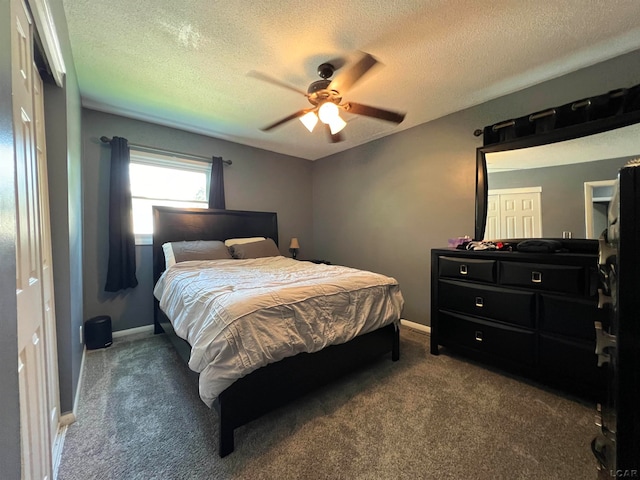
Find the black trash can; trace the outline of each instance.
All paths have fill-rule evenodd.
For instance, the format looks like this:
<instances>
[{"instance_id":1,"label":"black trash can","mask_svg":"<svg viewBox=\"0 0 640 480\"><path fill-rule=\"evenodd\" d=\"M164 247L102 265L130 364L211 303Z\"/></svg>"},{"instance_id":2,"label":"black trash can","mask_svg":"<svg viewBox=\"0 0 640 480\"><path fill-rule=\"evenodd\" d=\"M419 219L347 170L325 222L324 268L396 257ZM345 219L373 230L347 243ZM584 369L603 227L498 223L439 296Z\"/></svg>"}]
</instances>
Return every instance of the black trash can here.
<instances>
[{"instance_id":1,"label":"black trash can","mask_svg":"<svg viewBox=\"0 0 640 480\"><path fill-rule=\"evenodd\" d=\"M85 322L84 332L86 348L90 350L95 349L106 348L112 344L112 329L110 316L98 316L90 319Z\"/></svg>"}]
</instances>

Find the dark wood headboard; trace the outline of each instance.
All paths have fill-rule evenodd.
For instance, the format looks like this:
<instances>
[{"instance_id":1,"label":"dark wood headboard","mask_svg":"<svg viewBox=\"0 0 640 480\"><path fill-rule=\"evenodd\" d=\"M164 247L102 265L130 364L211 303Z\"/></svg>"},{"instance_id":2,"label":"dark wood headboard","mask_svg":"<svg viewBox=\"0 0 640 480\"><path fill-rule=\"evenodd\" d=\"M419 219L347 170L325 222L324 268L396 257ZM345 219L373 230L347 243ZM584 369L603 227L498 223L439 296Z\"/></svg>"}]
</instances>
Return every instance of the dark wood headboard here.
<instances>
[{"instance_id":1,"label":"dark wood headboard","mask_svg":"<svg viewBox=\"0 0 640 480\"><path fill-rule=\"evenodd\" d=\"M165 268L165 263L162 245L167 242L178 241L209 240L219 240L223 241L230 238L236 238L260 236L271 238L278 244L278 237L277 214L272 212L262 212L170 207L153 206L153 223L154 227L153 242L153 266L154 286Z\"/></svg>"}]
</instances>

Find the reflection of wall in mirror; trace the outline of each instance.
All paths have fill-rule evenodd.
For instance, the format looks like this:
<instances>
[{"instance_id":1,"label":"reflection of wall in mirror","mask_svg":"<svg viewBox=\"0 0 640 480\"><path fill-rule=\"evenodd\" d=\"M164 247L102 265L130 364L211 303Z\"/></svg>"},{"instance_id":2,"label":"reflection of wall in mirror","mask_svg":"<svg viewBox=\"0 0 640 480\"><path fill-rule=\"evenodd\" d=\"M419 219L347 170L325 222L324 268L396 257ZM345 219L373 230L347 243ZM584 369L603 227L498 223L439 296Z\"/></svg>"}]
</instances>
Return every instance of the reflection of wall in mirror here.
<instances>
[{"instance_id":1,"label":"reflection of wall in mirror","mask_svg":"<svg viewBox=\"0 0 640 480\"><path fill-rule=\"evenodd\" d=\"M564 232L572 232L572 238L586 238L584 196L584 182L613 179L617 177L618 170L631 158L625 157L615 159L603 160L567 165L493 173L489 171L488 180L489 189L516 188L534 186L542 186L542 196L541 203L543 231L545 238L562 238Z\"/></svg>"}]
</instances>

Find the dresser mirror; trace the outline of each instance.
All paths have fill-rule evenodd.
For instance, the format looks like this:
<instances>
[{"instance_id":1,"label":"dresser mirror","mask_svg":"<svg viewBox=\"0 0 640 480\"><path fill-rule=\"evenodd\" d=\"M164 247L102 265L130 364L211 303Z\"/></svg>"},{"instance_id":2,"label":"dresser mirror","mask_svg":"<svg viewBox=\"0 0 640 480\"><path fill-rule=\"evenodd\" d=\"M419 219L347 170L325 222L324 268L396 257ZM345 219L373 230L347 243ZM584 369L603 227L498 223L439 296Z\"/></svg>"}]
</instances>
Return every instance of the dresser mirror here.
<instances>
[{"instance_id":1,"label":"dresser mirror","mask_svg":"<svg viewBox=\"0 0 640 480\"><path fill-rule=\"evenodd\" d=\"M475 240L540 238L589 239L597 238L606 225L606 211L618 170L630 159L640 157L640 117L636 112L584 123L540 134L535 134L477 148L476 217Z\"/></svg>"}]
</instances>

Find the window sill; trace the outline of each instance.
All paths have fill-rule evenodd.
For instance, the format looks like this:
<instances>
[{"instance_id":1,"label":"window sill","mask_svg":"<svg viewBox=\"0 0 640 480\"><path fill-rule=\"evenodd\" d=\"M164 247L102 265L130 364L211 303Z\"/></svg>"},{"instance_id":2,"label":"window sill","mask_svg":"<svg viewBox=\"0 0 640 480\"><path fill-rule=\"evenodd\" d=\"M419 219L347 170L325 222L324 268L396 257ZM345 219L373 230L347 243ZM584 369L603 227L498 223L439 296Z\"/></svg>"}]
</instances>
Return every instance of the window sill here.
<instances>
[{"instance_id":1,"label":"window sill","mask_svg":"<svg viewBox=\"0 0 640 480\"><path fill-rule=\"evenodd\" d=\"M136 246L141 245L152 245L153 243L153 235L151 234L135 234L135 244Z\"/></svg>"}]
</instances>

